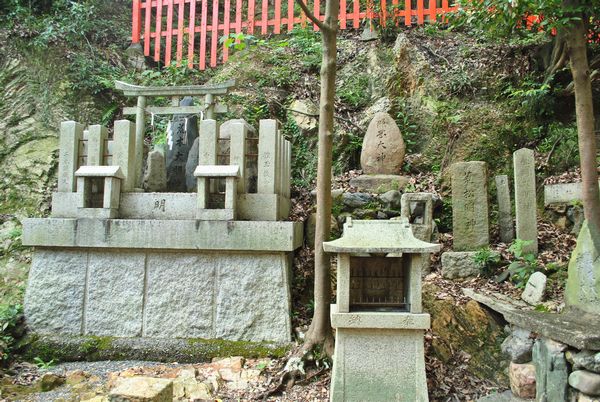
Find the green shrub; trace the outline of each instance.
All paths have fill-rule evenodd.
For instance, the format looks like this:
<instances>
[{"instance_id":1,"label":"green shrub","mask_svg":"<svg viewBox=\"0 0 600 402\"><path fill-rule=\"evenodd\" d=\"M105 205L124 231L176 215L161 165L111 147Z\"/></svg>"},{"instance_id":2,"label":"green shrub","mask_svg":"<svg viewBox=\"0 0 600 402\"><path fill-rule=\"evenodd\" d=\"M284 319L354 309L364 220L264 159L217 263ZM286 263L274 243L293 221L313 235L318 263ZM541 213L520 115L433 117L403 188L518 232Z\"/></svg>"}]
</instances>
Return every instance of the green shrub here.
<instances>
[{"instance_id":1,"label":"green shrub","mask_svg":"<svg viewBox=\"0 0 600 402\"><path fill-rule=\"evenodd\" d=\"M511 274L511 279L515 284L517 288L524 288L531 275L538 270L539 266L535 254L528 252L524 252L524 248L533 242L529 240L516 239L509 248L508 251L512 253L515 259L508 267L508 269Z\"/></svg>"},{"instance_id":2,"label":"green shrub","mask_svg":"<svg viewBox=\"0 0 600 402\"><path fill-rule=\"evenodd\" d=\"M22 314L22 306L19 304L0 304L0 363L6 363L11 359L16 340L18 329Z\"/></svg>"},{"instance_id":3,"label":"green shrub","mask_svg":"<svg viewBox=\"0 0 600 402\"><path fill-rule=\"evenodd\" d=\"M483 248L477 251L473 257L474 262L480 269L482 276L487 277L491 277L501 260L500 255L492 251L488 248Z\"/></svg>"}]
</instances>

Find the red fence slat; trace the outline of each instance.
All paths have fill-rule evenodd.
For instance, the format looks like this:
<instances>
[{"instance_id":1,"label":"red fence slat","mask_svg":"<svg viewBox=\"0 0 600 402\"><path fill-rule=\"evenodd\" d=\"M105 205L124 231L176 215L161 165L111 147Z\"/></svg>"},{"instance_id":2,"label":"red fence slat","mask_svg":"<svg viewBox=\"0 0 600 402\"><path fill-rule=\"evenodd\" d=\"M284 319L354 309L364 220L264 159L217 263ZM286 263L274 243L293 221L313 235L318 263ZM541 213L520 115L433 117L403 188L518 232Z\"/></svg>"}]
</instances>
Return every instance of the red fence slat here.
<instances>
[{"instance_id":1,"label":"red fence slat","mask_svg":"<svg viewBox=\"0 0 600 402\"><path fill-rule=\"evenodd\" d=\"M268 23L268 0L262 0L261 19L261 34L264 34L263 35L267 33Z\"/></svg>"},{"instance_id":2,"label":"red fence slat","mask_svg":"<svg viewBox=\"0 0 600 402\"><path fill-rule=\"evenodd\" d=\"M288 32L292 32L294 24L294 14L295 4L294 0L288 0L288 16L287 18Z\"/></svg>"},{"instance_id":3,"label":"red fence slat","mask_svg":"<svg viewBox=\"0 0 600 402\"><path fill-rule=\"evenodd\" d=\"M226 62L228 58L228 51L227 40L229 36L230 24L230 0L225 0L224 11L224 20L223 37L225 38L223 44L223 62Z\"/></svg>"},{"instance_id":4,"label":"red fence slat","mask_svg":"<svg viewBox=\"0 0 600 402\"><path fill-rule=\"evenodd\" d=\"M171 61L172 43L172 32L173 10L173 2L169 1L167 5L167 29L166 36L165 59L165 66L169 66Z\"/></svg>"},{"instance_id":5,"label":"red fence slat","mask_svg":"<svg viewBox=\"0 0 600 402\"><path fill-rule=\"evenodd\" d=\"M155 21L155 37L154 60L159 63L160 60L160 51L162 35L162 0L157 0L156 14Z\"/></svg>"},{"instance_id":6,"label":"red fence slat","mask_svg":"<svg viewBox=\"0 0 600 402\"><path fill-rule=\"evenodd\" d=\"M151 35L150 31L151 25L151 17L152 9L150 0L147 0L145 4L145 20L144 27L145 25L144 38L144 56L150 56Z\"/></svg>"},{"instance_id":7,"label":"red fence slat","mask_svg":"<svg viewBox=\"0 0 600 402\"><path fill-rule=\"evenodd\" d=\"M132 43L139 43L141 34L141 0L134 0L132 7L133 7L132 12Z\"/></svg>"},{"instance_id":8,"label":"red fence slat","mask_svg":"<svg viewBox=\"0 0 600 402\"><path fill-rule=\"evenodd\" d=\"M206 67L206 48L207 26L207 12L208 14L207 5L207 0L202 0L201 10L200 33L200 49L199 62L200 70L204 70Z\"/></svg>"},{"instance_id":9,"label":"red fence slat","mask_svg":"<svg viewBox=\"0 0 600 402\"><path fill-rule=\"evenodd\" d=\"M275 0L275 5L274 26L274 33L276 34L280 34L281 30L281 0Z\"/></svg>"},{"instance_id":10,"label":"red fence slat","mask_svg":"<svg viewBox=\"0 0 600 402\"><path fill-rule=\"evenodd\" d=\"M405 8L404 12L405 18L405 25L407 26L411 26L412 18L412 4L411 0L405 0Z\"/></svg>"},{"instance_id":11,"label":"red fence slat","mask_svg":"<svg viewBox=\"0 0 600 402\"><path fill-rule=\"evenodd\" d=\"M254 33L255 19L255 0L248 0L248 19L247 32L252 35Z\"/></svg>"},{"instance_id":12,"label":"red fence slat","mask_svg":"<svg viewBox=\"0 0 600 402\"><path fill-rule=\"evenodd\" d=\"M313 13L315 17L319 20L320 20L320 0L314 0L314 8ZM319 29L317 25L314 25L314 31L318 31Z\"/></svg>"},{"instance_id":13,"label":"red fence slat","mask_svg":"<svg viewBox=\"0 0 600 402\"><path fill-rule=\"evenodd\" d=\"M213 7L212 24L211 47L211 51L210 66L215 68L217 64L218 38L219 16L219 0L213 0Z\"/></svg>"},{"instance_id":14,"label":"red fence slat","mask_svg":"<svg viewBox=\"0 0 600 402\"><path fill-rule=\"evenodd\" d=\"M191 1L190 6L189 18L188 37L189 37L188 42L188 67L191 68L193 67L194 55L194 47L195 31L196 9L196 1Z\"/></svg>"},{"instance_id":15,"label":"red fence slat","mask_svg":"<svg viewBox=\"0 0 600 402\"><path fill-rule=\"evenodd\" d=\"M177 36L177 47L176 54L177 66L181 65L183 54L183 37L185 28L184 25L185 0L178 0L179 4L178 11Z\"/></svg>"}]
</instances>

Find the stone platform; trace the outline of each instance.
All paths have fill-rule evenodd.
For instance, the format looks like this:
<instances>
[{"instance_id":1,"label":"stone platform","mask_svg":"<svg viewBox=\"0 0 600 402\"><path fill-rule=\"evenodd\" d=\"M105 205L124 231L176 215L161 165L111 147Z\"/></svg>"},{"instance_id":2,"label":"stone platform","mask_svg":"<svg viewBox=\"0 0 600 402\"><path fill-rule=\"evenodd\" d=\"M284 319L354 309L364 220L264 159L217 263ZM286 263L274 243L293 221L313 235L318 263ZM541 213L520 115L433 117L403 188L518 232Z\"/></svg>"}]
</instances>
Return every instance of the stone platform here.
<instances>
[{"instance_id":1,"label":"stone platform","mask_svg":"<svg viewBox=\"0 0 600 402\"><path fill-rule=\"evenodd\" d=\"M25 313L29 329L38 334L88 335L135 338L199 338L252 341L290 342L291 338L290 303L290 254L302 241L301 224L290 222L190 221L69 219L25 219L24 245L36 246L25 301Z\"/></svg>"}]
</instances>

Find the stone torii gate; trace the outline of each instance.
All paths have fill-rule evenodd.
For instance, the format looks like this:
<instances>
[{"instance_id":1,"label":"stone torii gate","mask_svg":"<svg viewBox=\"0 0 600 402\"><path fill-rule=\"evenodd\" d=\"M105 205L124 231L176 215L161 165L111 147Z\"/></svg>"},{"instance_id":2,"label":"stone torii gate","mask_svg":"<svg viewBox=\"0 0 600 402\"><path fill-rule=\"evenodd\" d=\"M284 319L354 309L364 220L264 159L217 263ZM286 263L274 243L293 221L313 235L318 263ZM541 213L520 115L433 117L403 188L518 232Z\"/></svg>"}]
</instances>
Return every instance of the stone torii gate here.
<instances>
[{"instance_id":1,"label":"stone torii gate","mask_svg":"<svg viewBox=\"0 0 600 402\"><path fill-rule=\"evenodd\" d=\"M217 103L215 98L219 95L226 95L236 84L236 80L229 80L222 83L211 85L196 85L163 87L157 86L141 86L129 84L121 81L115 81L115 88L128 97L137 96L137 106L123 108L123 115L136 115L135 151L135 187L140 188L142 184L143 143L145 130L146 113L157 115L188 114L195 114L204 113L204 119L214 119L215 113L225 113L227 109L226 105ZM204 96L204 104L199 106L180 106L180 99L186 96ZM171 106L147 106L148 97L171 97Z\"/></svg>"}]
</instances>

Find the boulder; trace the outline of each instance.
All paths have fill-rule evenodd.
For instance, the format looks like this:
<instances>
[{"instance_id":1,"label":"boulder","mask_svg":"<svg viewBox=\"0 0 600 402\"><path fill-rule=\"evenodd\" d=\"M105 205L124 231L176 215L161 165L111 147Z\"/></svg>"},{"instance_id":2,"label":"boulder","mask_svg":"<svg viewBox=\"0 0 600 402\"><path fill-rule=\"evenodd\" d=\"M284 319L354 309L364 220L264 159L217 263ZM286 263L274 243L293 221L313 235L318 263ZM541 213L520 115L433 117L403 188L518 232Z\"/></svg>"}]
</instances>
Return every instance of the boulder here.
<instances>
[{"instance_id":1,"label":"boulder","mask_svg":"<svg viewBox=\"0 0 600 402\"><path fill-rule=\"evenodd\" d=\"M406 149L405 144L400 131L393 118L387 113L376 113L368 128L362 144L361 161L361 166L365 174L398 174L401 170L404 159Z\"/></svg>"},{"instance_id":2,"label":"boulder","mask_svg":"<svg viewBox=\"0 0 600 402\"><path fill-rule=\"evenodd\" d=\"M519 364L511 362L509 368L510 387L514 395L518 397L530 399L535 398L536 392L536 384L535 367L533 363Z\"/></svg>"},{"instance_id":3,"label":"boulder","mask_svg":"<svg viewBox=\"0 0 600 402\"><path fill-rule=\"evenodd\" d=\"M585 350L578 353L572 353L573 369L583 369L594 372L600 373L600 352Z\"/></svg>"},{"instance_id":4,"label":"boulder","mask_svg":"<svg viewBox=\"0 0 600 402\"><path fill-rule=\"evenodd\" d=\"M538 338L535 342L532 353L533 361L536 367L536 401L566 401L568 393L568 384L569 368L565 356L566 345L546 338Z\"/></svg>"},{"instance_id":5,"label":"boulder","mask_svg":"<svg viewBox=\"0 0 600 402\"><path fill-rule=\"evenodd\" d=\"M594 373L588 371L582 370L576 370L569 375L568 382L570 386L589 396L600 396L600 374Z\"/></svg>"},{"instance_id":6,"label":"boulder","mask_svg":"<svg viewBox=\"0 0 600 402\"><path fill-rule=\"evenodd\" d=\"M44 373L40 379L40 388L42 392L48 392L66 383L66 377L62 376L52 373Z\"/></svg>"},{"instance_id":7,"label":"boulder","mask_svg":"<svg viewBox=\"0 0 600 402\"><path fill-rule=\"evenodd\" d=\"M167 137L167 154L166 159L167 181L167 190L173 192L182 192L186 191L186 166L189 154L195 140L198 136L198 123L196 115L185 115L179 114L174 116L169 129ZM193 105L193 99L190 97L186 97L180 102L180 106L189 106Z\"/></svg>"},{"instance_id":8,"label":"boulder","mask_svg":"<svg viewBox=\"0 0 600 402\"><path fill-rule=\"evenodd\" d=\"M478 252L444 252L441 259L442 263L442 276L447 279L452 279L474 277L481 273L481 269L475 261L475 256Z\"/></svg>"},{"instance_id":9,"label":"boulder","mask_svg":"<svg viewBox=\"0 0 600 402\"><path fill-rule=\"evenodd\" d=\"M530 304L535 306L541 303L544 297L547 279L546 275L540 272L534 272L530 277L527 282L525 289L521 295L521 299Z\"/></svg>"},{"instance_id":10,"label":"boulder","mask_svg":"<svg viewBox=\"0 0 600 402\"><path fill-rule=\"evenodd\" d=\"M530 336L532 332L519 328L515 328L509 336L504 341L501 346L502 352L510 358L511 362L519 364L527 363L531 361L534 341Z\"/></svg>"}]
</instances>

